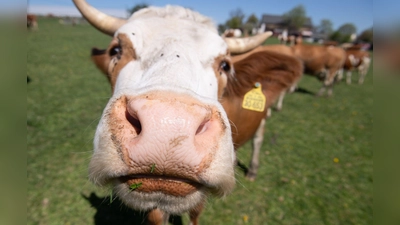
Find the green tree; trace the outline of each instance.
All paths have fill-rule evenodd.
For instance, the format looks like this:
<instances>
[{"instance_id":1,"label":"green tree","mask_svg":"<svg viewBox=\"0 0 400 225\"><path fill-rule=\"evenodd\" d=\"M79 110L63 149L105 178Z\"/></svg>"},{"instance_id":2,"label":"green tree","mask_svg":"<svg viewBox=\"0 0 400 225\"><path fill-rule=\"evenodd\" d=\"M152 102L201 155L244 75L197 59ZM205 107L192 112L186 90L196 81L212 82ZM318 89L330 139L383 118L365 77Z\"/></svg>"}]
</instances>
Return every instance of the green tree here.
<instances>
[{"instance_id":1,"label":"green tree","mask_svg":"<svg viewBox=\"0 0 400 225\"><path fill-rule=\"evenodd\" d=\"M349 34L344 34L337 30L338 31L336 31L331 34L329 39L333 41L336 41L340 43L345 43L350 41L350 40L351 35Z\"/></svg>"},{"instance_id":2,"label":"green tree","mask_svg":"<svg viewBox=\"0 0 400 225\"><path fill-rule=\"evenodd\" d=\"M342 25L338 28L338 30L337 31L341 33L343 35L349 35L354 34L358 31L357 30L354 24L350 23L346 23Z\"/></svg>"},{"instance_id":3,"label":"green tree","mask_svg":"<svg viewBox=\"0 0 400 225\"><path fill-rule=\"evenodd\" d=\"M130 15L131 15L137 11L141 10L139 9L147 8L149 5L145 3L142 3L138 4L131 8L127 9L128 13L130 13Z\"/></svg>"},{"instance_id":4,"label":"green tree","mask_svg":"<svg viewBox=\"0 0 400 225\"><path fill-rule=\"evenodd\" d=\"M328 35L330 35L333 31L333 26L332 22L328 19L322 19L319 26L317 28L317 33Z\"/></svg>"},{"instance_id":5,"label":"green tree","mask_svg":"<svg viewBox=\"0 0 400 225\"><path fill-rule=\"evenodd\" d=\"M258 19L256 15L255 14L251 14L248 18L246 22L246 23L251 24L257 25L259 20Z\"/></svg>"},{"instance_id":6,"label":"green tree","mask_svg":"<svg viewBox=\"0 0 400 225\"><path fill-rule=\"evenodd\" d=\"M246 22L243 26L244 32L245 32L245 36L246 36L250 33L251 33L252 30L257 27L258 22L258 18L254 15L256 14L253 14L249 16Z\"/></svg>"},{"instance_id":7,"label":"green tree","mask_svg":"<svg viewBox=\"0 0 400 225\"><path fill-rule=\"evenodd\" d=\"M290 29L296 29L296 30L302 27L305 23L307 19L306 15L306 11L303 5L298 5L283 15L284 21L284 22L288 27Z\"/></svg>"},{"instance_id":8,"label":"green tree","mask_svg":"<svg viewBox=\"0 0 400 225\"><path fill-rule=\"evenodd\" d=\"M373 42L373 28L368 28L370 29L367 29L362 32L361 33L358 37L358 41L366 42L371 43Z\"/></svg>"},{"instance_id":9,"label":"green tree","mask_svg":"<svg viewBox=\"0 0 400 225\"><path fill-rule=\"evenodd\" d=\"M243 24L243 20L245 16L243 12L240 8L239 8L235 10L230 12L230 19L227 20L225 25L229 28L234 29L241 28Z\"/></svg>"}]
</instances>

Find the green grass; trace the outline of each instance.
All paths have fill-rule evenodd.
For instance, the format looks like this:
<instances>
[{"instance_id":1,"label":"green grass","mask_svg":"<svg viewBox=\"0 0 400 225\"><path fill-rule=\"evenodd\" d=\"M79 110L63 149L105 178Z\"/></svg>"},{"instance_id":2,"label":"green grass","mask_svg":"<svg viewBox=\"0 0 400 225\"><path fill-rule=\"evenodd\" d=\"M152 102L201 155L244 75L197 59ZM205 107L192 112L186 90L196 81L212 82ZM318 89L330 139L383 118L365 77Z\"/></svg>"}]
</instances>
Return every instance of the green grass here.
<instances>
[{"instance_id":1,"label":"green grass","mask_svg":"<svg viewBox=\"0 0 400 225\"><path fill-rule=\"evenodd\" d=\"M334 94L332 98L318 97L298 92L288 95L285 100L282 112L273 112L272 117L267 121L265 139L260 156L259 174L255 182L250 182L245 179L242 171L237 168L237 184L233 193L224 199L210 199L201 217L200 224L308 224L372 224L373 185L372 174L373 170L372 151L373 102L372 67L363 85L342 83L334 87ZM27 86L28 202L28 224L52 225L61 224L137 224L144 220L140 214L127 209L116 199L110 204L109 191L97 188L87 180L87 167L91 155L94 132L103 109L110 95L110 88L105 77L97 70L90 60L90 47L106 47L111 39L99 33L88 25L70 26L60 25L56 19L39 19L39 30L28 34L28 47L27 70L31 81ZM315 78L304 76L299 86L314 93L318 91L321 85ZM247 165L250 159L250 142L238 150L238 157L241 162ZM183 220L186 224L189 216L183 215ZM338 158L339 162L335 163L333 158ZM271 43L277 42L271 38ZM176 223L181 218L175 218Z\"/></svg>"}]
</instances>

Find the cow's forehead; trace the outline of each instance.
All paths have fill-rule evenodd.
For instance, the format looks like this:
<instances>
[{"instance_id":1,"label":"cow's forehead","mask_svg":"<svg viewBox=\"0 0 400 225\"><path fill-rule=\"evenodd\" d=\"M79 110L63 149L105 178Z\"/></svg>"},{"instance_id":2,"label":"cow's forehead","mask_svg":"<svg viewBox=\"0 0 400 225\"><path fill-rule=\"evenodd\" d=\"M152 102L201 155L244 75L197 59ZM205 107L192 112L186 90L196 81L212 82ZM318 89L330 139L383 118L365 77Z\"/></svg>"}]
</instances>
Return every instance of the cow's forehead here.
<instances>
[{"instance_id":1,"label":"cow's forehead","mask_svg":"<svg viewBox=\"0 0 400 225\"><path fill-rule=\"evenodd\" d=\"M196 12L179 6L174 6L168 5L162 8L156 7L149 7L138 11L133 14L128 21L132 21L140 19L153 18L157 17L162 18L168 19L172 18L176 19L189 20L208 27L216 32L214 24L211 19L200 14Z\"/></svg>"},{"instance_id":2,"label":"cow's forehead","mask_svg":"<svg viewBox=\"0 0 400 225\"><path fill-rule=\"evenodd\" d=\"M181 51L182 54L187 53L195 54L201 60L208 60L222 54L226 54L227 45L219 36L211 19L207 18L196 12L177 6L168 6L163 8L152 7L139 11L131 16L127 23L118 30L115 34L123 33L127 34L130 38L137 54L143 59L148 56L150 58L155 57L151 53L157 54L165 48L168 50Z\"/></svg>"},{"instance_id":3,"label":"cow's forehead","mask_svg":"<svg viewBox=\"0 0 400 225\"><path fill-rule=\"evenodd\" d=\"M187 57L193 57L202 62L202 63L206 63L220 55L223 55L227 53L227 46L223 39L206 27L195 27L199 25L190 21L172 19L150 18L137 21L133 21L125 25L118 30L116 35L123 33L127 35L131 41L136 52L141 61L144 62L156 58L161 54L181 54Z\"/></svg>"},{"instance_id":4,"label":"cow's forehead","mask_svg":"<svg viewBox=\"0 0 400 225\"><path fill-rule=\"evenodd\" d=\"M227 54L227 45L218 34L209 19L193 12L179 7L176 8L180 13L169 15L175 8L168 8L163 9L155 8L156 14L151 10L139 11L139 16L134 14L126 24L119 28L115 35L117 38L120 34L124 34L131 41L137 57L135 61L126 65L119 75L119 80L124 80L117 82L117 89L127 89L127 83L134 84L131 71L135 71L137 78L140 74L140 82L135 87L139 88L148 85L153 85L157 83L190 89L201 96L209 97L216 96L217 89L216 78L213 69L213 64L217 58ZM136 83L139 79L135 78Z\"/></svg>"}]
</instances>

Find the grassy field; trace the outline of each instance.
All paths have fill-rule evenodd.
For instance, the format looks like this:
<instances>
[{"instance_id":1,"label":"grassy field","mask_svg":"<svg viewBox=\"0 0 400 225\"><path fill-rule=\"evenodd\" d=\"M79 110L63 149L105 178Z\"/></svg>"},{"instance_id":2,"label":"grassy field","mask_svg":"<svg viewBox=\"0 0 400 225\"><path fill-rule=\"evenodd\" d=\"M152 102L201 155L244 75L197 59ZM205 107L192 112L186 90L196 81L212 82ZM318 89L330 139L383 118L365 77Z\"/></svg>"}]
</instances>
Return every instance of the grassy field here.
<instances>
[{"instance_id":1,"label":"grassy field","mask_svg":"<svg viewBox=\"0 0 400 225\"><path fill-rule=\"evenodd\" d=\"M299 92L288 95L281 112L274 112L266 125L265 141L261 152L259 173L256 182L250 182L245 179L242 171L237 167L237 184L234 192L224 199L210 199L201 218L201 224L267 224L271 225L316 224L372 224L373 210L373 166L372 135L373 77L371 68L363 85L342 83L334 87L334 97L327 98ZM88 25L71 26L59 24L56 19L40 19L39 30L28 34L27 73L31 80L27 87L28 200L28 224L52 225L63 224L139 224L143 221L142 214L126 208L117 200L110 204L108 191L97 188L87 180L87 167L91 155L94 132L102 111L110 95L110 88L105 77L92 64L89 57L91 47L106 47L111 39L99 33ZM301 89L316 93L321 85L315 78L305 76L299 85ZM247 165L250 158L250 142L237 151L239 160ZM187 215L173 218L173 224L188 223ZM272 38L269 43L277 41Z\"/></svg>"}]
</instances>

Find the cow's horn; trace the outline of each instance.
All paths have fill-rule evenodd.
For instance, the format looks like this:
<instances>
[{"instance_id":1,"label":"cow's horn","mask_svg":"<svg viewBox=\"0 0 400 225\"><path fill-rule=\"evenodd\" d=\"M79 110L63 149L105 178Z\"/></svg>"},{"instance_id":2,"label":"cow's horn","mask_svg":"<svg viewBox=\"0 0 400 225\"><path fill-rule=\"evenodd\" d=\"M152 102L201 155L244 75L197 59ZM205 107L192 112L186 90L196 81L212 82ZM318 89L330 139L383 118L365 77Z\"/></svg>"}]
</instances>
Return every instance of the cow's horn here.
<instances>
[{"instance_id":1,"label":"cow's horn","mask_svg":"<svg viewBox=\"0 0 400 225\"><path fill-rule=\"evenodd\" d=\"M113 36L116 30L124 24L126 23L126 20L125 20L107 15L106 14L101 12L88 4L85 0L73 0L74 3L78 9L81 13L86 19L91 24L96 28L102 32L109 35Z\"/></svg>"},{"instance_id":2,"label":"cow's horn","mask_svg":"<svg viewBox=\"0 0 400 225\"><path fill-rule=\"evenodd\" d=\"M272 35L272 31L268 31L251 37L239 38L224 38L224 39L227 44L229 49L232 54L240 54L251 50L262 44L266 39Z\"/></svg>"}]
</instances>

